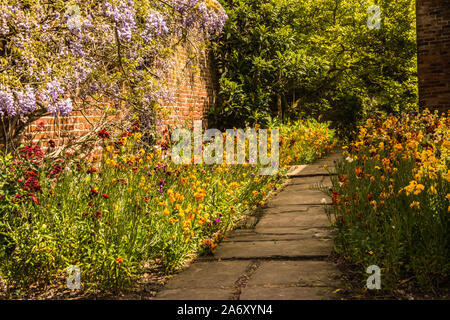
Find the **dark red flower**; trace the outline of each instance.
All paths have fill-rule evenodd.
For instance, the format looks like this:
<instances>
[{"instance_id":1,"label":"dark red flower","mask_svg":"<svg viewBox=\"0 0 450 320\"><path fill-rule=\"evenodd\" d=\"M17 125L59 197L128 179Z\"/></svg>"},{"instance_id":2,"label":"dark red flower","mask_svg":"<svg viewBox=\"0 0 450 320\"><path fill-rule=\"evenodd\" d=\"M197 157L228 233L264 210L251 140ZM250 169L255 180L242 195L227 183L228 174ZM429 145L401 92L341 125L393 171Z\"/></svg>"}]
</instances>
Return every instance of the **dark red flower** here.
<instances>
[{"instance_id":1,"label":"dark red flower","mask_svg":"<svg viewBox=\"0 0 450 320\"><path fill-rule=\"evenodd\" d=\"M101 130L97 133L100 138L104 139L108 139L110 138L110 134L105 130L103 129Z\"/></svg>"},{"instance_id":2,"label":"dark red flower","mask_svg":"<svg viewBox=\"0 0 450 320\"><path fill-rule=\"evenodd\" d=\"M45 156L44 155L39 145L31 144L28 145L24 147L20 150L21 156L29 160L33 160L36 159L40 160L41 159Z\"/></svg>"},{"instance_id":3,"label":"dark red flower","mask_svg":"<svg viewBox=\"0 0 450 320\"><path fill-rule=\"evenodd\" d=\"M37 178L33 176L29 178L28 178L25 183L23 189L29 191L34 191L36 192L41 191L41 187Z\"/></svg>"},{"instance_id":4,"label":"dark red flower","mask_svg":"<svg viewBox=\"0 0 450 320\"><path fill-rule=\"evenodd\" d=\"M52 170L49 174L48 177L50 178L55 177L59 177L60 174L62 170L62 167L59 165L55 165Z\"/></svg>"},{"instance_id":5,"label":"dark red flower","mask_svg":"<svg viewBox=\"0 0 450 320\"><path fill-rule=\"evenodd\" d=\"M49 140L48 142L51 148L55 148L56 144L57 143L53 140Z\"/></svg>"},{"instance_id":6,"label":"dark red flower","mask_svg":"<svg viewBox=\"0 0 450 320\"><path fill-rule=\"evenodd\" d=\"M93 206L94 205L94 201L89 201L88 204L88 206Z\"/></svg>"},{"instance_id":7,"label":"dark red flower","mask_svg":"<svg viewBox=\"0 0 450 320\"><path fill-rule=\"evenodd\" d=\"M89 174L95 173L99 171L95 168L93 167L87 170L88 175Z\"/></svg>"},{"instance_id":8,"label":"dark red flower","mask_svg":"<svg viewBox=\"0 0 450 320\"><path fill-rule=\"evenodd\" d=\"M90 196L93 197L98 195L98 191L94 188L92 188L91 191Z\"/></svg>"}]
</instances>

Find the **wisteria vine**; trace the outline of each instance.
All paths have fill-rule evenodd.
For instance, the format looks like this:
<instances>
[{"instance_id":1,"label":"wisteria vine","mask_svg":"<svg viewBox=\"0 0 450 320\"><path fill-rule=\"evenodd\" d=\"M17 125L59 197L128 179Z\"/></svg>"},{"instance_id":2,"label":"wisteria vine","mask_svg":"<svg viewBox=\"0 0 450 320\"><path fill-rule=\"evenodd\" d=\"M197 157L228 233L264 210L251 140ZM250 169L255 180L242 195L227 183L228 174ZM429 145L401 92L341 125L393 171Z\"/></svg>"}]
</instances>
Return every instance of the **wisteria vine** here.
<instances>
[{"instance_id":1,"label":"wisteria vine","mask_svg":"<svg viewBox=\"0 0 450 320\"><path fill-rule=\"evenodd\" d=\"M225 11L216 0L166 0L162 1L134 0L99 0L52 1L30 0L26 1L2 0L0 7L0 116L2 121L19 120L23 123L31 121L36 114L50 114L57 117L70 115L76 105L83 101L93 102L106 100L111 103L124 104L132 110L149 111L171 96L165 84L165 76L175 46L184 43L191 37L207 39L221 32L227 18Z\"/></svg>"}]
</instances>

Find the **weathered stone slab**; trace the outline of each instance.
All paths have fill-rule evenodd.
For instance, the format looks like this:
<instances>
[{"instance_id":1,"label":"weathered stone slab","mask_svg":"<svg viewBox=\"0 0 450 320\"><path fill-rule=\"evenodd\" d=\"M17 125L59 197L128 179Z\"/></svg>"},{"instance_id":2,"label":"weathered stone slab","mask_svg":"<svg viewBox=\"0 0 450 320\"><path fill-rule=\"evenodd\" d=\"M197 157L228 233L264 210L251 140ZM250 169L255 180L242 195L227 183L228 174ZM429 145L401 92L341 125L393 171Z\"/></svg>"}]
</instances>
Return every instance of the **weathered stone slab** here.
<instances>
[{"instance_id":1,"label":"weathered stone slab","mask_svg":"<svg viewBox=\"0 0 450 320\"><path fill-rule=\"evenodd\" d=\"M294 193L292 192L283 192L273 199L268 202L267 205L269 207L276 207L280 205L282 206L291 205L310 205L331 204L331 198L321 191L317 190L305 190L303 191Z\"/></svg>"},{"instance_id":2,"label":"weathered stone slab","mask_svg":"<svg viewBox=\"0 0 450 320\"><path fill-rule=\"evenodd\" d=\"M336 296L332 292L332 288L316 287L296 287L274 288L259 288L251 287L253 288L245 287L240 296L240 300L327 300L332 299Z\"/></svg>"},{"instance_id":3,"label":"weathered stone slab","mask_svg":"<svg viewBox=\"0 0 450 320\"><path fill-rule=\"evenodd\" d=\"M234 283L245 271L250 262L246 261L226 261L216 262L210 261L212 262L197 262L192 264L183 272L177 276L171 279L165 287L166 289L185 288L229 288L233 287Z\"/></svg>"},{"instance_id":4,"label":"weathered stone slab","mask_svg":"<svg viewBox=\"0 0 450 320\"><path fill-rule=\"evenodd\" d=\"M171 289L162 291L156 296L155 300L225 300L230 299L232 293L232 289L216 289L196 288L190 289L183 288L179 289Z\"/></svg>"},{"instance_id":5,"label":"weathered stone slab","mask_svg":"<svg viewBox=\"0 0 450 320\"><path fill-rule=\"evenodd\" d=\"M230 242L245 241L270 241L291 240L314 239L331 239L331 230L328 228L312 228L296 230L295 232L291 233L286 233L284 229L280 228L267 229L268 233L262 233L254 232L243 234L231 234L227 237L226 241Z\"/></svg>"},{"instance_id":6,"label":"weathered stone slab","mask_svg":"<svg viewBox=\"0 0 450 320\"><path fill-rule=\"evenodd\" d=\"M303 170L306 166L307 165L293 165L295 166L290 166L292 167L288 170L287 175L288 177L293 176L294 176Z\"/></svg>"},{"instance_id":7,"label":"weathered stone slab","mask_svg":"<svg viewBox=\"0 0 450 320\"><path fill-rule=\"evenodd\" d=\"M255 231L261 233L267 232L260 229L288 227L290 228L295 227L310 227L308 228L326 227L330 225L330 223L326 214L323 207L319 206L314 207L310 207L307 212L287 212L276 214L267 214L262 217L259 222L255 227Z\"/></svg>"},{"instance_id":8,"label":"weathered stone slab","mask_svg":"<svg viewBox=\"0 0 450 320\"><path fill-rule=\"evenodd\" d=\"M296 185L300 185L311 186L317 184L324 183L331 180L328 176L306 176L304 177L294 177L289 179L289 184L286 186ZM285 187L285 189L283 191L287 189Z\"/></svg>"},{"instance_id":9,"label":"weathered stone slab","mask_svg":"<svg viewBox=\"0 0 450 320\"><path fill-rule=\"evenodd\" d=\"M319 176L321 175L328 176L330 173L333 174L335 173L335 169L334 166L329 166L325 169L323 164L317 165L319 164L313 164L311 165L307 165L304 169L300 171L290 175L290 177L294 177L315 176Z\"/></svg>"},{"instance_id":10,"label":"weathered stone slab","mask_svg":"<svg viewBox=\"0 0 450 320\"><path fill-rule=\"evenodd\" d=\"M339 282L336 276L339 273L335 266L331 263L326 261L263 261L251 278L246 287L259 286L284 285L307 286L336 286Z\"/></svg>"},{"instance_id":11,"label":"weathered stone slab","mask_svg":"<svg viewBox=\"0 0 450 320\"><path fill-rule=\"evenodd\" d=\"M289 241L285 240L275 241L263 241L241 242L225 242L219 246L214 256L221 259L247 259L266 258L295 257L303 257L307 258L316 257L324 257L330 254L332 247L332 241L327 239L320 240L318 239L306 239L302 240L295 240Z\"/></svg>"},{"instance_id":12,"label":"weathered stone slab","mask_svg":"<svg viewBox=\"0 0 450 320\"><path fill-rule=\"evenodd\" d=\"M266 206L263 210L263 215L272 214L276 214L290 212L295 212L299 213L308 211L309 206L299 205L287 205L287 206L267 207Z\"/></svg>"},{"instance_id":13,"label":"weathered stone slab","mask_svg":"<svg viewBox=\"0 0 450 320\"><path fill-rule=\"evenodd\" d=\"M332 182L328 176L316 176L312 177L299 177L291 179L289 184L284 188L283 192L301 192L305 190L316 190L322 188L328 188L332 187Z\"/></svg>"}]
</instances>

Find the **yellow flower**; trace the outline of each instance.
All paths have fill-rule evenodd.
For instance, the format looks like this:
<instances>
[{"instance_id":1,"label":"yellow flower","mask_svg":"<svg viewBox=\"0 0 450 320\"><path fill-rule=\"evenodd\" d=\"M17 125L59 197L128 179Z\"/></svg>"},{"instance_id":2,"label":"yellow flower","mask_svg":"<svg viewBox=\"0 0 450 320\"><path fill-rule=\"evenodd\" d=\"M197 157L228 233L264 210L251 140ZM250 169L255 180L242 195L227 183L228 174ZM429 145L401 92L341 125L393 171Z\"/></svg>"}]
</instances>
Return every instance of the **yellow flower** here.
<instances>
[{"instance_id":1,"label":"yellow flower","mask_svg":"<svg viewBox=\"0 0 450 320\"><path fill-rule=\"evenodd\" d=\"M165 215L168 215L170 211L166 208L163 210L163 214Z\"/></svg>"},{"instance_id":2,"label":"yellow flower","mask_svg":"<svg viewBox=\"0 0 450 320\"><path fill-rule=\"evenodd\" d=\"M433 194L437 194L437 191L434 186L430 186L429 191L429 192Z\"/></svg>"},{"instance_id":3,"label":"yellow flower","mask_svg":"<svg viewBox=\"0 0 450 320\"><path fill-rule=\"evenodd\" d=\"M417 184L415 189L414 194L417 195L421 193L425 188L425 186L421 184Z\"/></svg>"},{"instance_id":4,"label":"yellow flower","mask_svg":"<svg viewBox=\"0 0 450 320\"><path fill-rule=\"evenodd\" d=\"M411 209L412 208L420 209L420 203L416 201L413 201L410 205Z\"/></svg>"}]
</instances>

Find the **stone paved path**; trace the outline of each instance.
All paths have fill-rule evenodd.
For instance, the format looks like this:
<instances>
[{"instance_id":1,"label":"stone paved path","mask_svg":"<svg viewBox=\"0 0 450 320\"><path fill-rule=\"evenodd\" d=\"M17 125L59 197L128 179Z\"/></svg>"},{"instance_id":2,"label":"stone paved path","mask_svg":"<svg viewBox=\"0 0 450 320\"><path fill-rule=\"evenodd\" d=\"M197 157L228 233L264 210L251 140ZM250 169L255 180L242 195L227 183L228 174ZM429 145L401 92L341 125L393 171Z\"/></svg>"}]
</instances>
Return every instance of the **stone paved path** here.
<instances>
[{"instance_id":1,"label":"stone paved path","mask_svg":"<svg viewBox=\"0 0 450 320\"><path fill-rule=\"evenodd\" d=\"M310 189L319 186L331 186L328 172L322 168L326 164L329 170L333 171L334 160L338 159L339 155L335 154L318 161L314 165L299 166L289 174L290 178L287 186L264 206L261 218L252 229L239 229L230 233L227 238L218 248L213 257L200 258L189 266L186 270L172 278L155 299L188 300L251 300L255 299L268 300L298 300L333 299L333 292L338 283L339 273L333 263L326 260L332 250L329 223L321 200L325 198L329 205L332 201L320 191Z\"/></svg>"}]
</instances>

